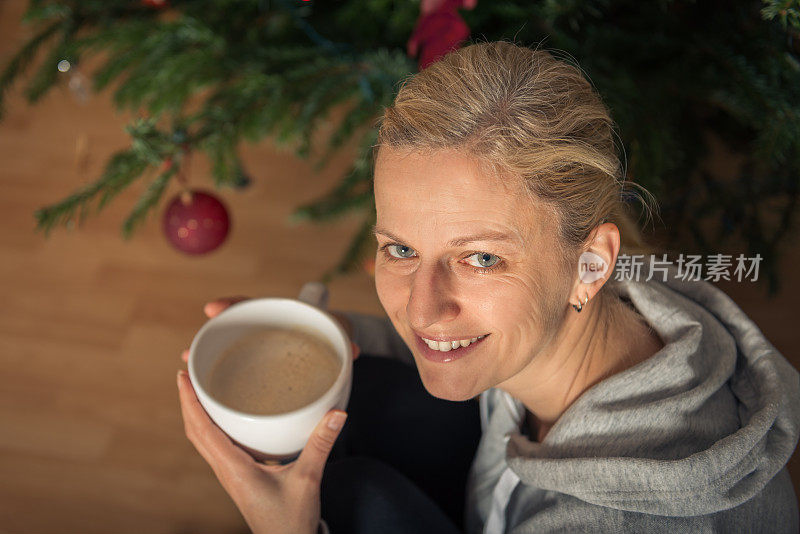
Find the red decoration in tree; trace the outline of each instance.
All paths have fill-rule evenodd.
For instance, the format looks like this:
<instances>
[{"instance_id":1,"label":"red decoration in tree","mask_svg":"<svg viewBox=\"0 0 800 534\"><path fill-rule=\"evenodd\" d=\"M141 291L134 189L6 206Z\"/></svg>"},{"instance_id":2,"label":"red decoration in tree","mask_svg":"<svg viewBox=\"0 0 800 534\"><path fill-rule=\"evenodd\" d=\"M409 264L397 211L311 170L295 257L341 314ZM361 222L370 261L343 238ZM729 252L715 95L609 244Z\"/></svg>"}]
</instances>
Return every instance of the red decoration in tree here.
<instances>
[{"instance_id":1,"label":"red decoration in tree","mask_svg":"<svg viewBox=\"0 0 800 534\"><path fill-rule=\"evenodd\" d=\"M422 70L449 52L460 47L462 42L468 38L470 34L469 28L457 12L458 8L472 9L477 5L477 0L422 0L419 17L407 45L407 52L410 57L416 57L419 51L418 66Z\"/></svg>"},{"instance_id":2,"label":"red decoration in tree","mask_svg":"<svg viewBox=\"0 0 800 534\"><path fill-rule=\"evenodd\" d=\"M169 3L168 0L141 0L142 5L152 8L157 9L163 9L168 6Z\"/></svg>"},{"instance_id":3,"label":"red decoration in tree","mask_svg":"<svg viewBox=\"0 0 800 534\"><path fill-rule=\"evenodd\" d=\"M215 249L225 241L229 230L229 218L227 210L220 200L210 194L196 190L186 190L171 200L164 213L163 228L165 235L175 248L187 254L194 255L204 254Z\"/></svg>"}]
</instances>

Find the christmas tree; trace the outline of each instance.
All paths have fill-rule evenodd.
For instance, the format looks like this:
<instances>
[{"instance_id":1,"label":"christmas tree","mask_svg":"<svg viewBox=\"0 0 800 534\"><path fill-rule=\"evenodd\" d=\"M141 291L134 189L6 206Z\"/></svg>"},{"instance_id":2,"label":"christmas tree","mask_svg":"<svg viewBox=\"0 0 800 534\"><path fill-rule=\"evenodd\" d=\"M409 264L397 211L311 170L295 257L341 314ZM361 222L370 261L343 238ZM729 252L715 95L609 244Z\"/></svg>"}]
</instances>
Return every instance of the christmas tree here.
<instances>
[{"instance_id":1,"label":"christmas tree","mask_svg":"<svg viewBox=\"0 0 800 534\"><path fill-rule=\"evenodd\" d=\"M565 1L424 1L350 0L331 2L292 0L183 1L179 0L32 0L23 20L36 32L4 65L0 78L0 119L4 94L41 52L45 57L24 91L31 104L79 70L85 58L102 54L104 65L91 73L92 91L113 87L115 105L136 111L139 118L126 128L132 139L129 148L111 156L101 177L66 198L36 211L37 227L47 234L55 227L82 221L139 179L150 183L121 228L126 238L158 207L169 181L180 178L181 165L194 150L206 153L213 163L214 187L242 187L250 178L236 151L242 143L270 139L323 168L335 152L352 140L359 149L355 161L334 190L295 211L294 220L322 223L355 211L364 222L339 262L323 275L323 280L359 267L372 249L370 229L375 219L371 175L377 118L391 102L401 82L447 51L469 42L465 29L479 40L512 40L520 44L560 50L565 60L575 59L609 105L625 150L627 177L649 189L660 200L662 221L654 236L664 250L711 254L723 249L761 256L771 292L778 289L777 258L789 244L797 213L800 166L800 14L797 0L635 2L623 0ZM716 176L704 167L711 136L743 158L736 175ZM338 106L346 110L323 147L312 146L312 135Z\"/></svg>"}]
</instances>

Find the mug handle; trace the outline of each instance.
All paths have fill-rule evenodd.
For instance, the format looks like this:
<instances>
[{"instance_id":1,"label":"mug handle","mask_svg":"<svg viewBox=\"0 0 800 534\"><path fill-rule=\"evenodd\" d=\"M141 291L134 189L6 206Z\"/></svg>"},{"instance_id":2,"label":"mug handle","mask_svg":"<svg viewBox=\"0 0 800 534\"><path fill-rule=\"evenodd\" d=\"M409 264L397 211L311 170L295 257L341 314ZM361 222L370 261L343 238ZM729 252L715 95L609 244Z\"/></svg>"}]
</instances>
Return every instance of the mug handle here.
<instances>
[{"instance_id":1,"label":"mug handle","mask_svg":"<svg viewBox=\"0 0 800 534\"><path fill-rule=\"evenodd\" d=\"M298 296L298 299L306 303L324 310L326 310L328 305L329 294L327 286L323 282L312 281L303 285Z\"/></svg>"}]
</instances>

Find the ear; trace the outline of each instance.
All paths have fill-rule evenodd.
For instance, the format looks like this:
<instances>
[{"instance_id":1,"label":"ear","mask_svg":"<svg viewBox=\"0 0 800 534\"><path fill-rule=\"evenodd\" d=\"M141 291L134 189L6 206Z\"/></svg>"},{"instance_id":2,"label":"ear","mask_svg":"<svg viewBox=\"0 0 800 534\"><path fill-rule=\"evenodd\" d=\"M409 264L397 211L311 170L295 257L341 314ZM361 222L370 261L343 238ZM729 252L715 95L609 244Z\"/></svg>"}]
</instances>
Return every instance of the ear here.
<instances>
[{"instance_id":1,"label":"ear","mask_svg":"<svg viewBox=\"0 0 800 534\"><path fill-rule=\"evenodd\" d=\"M578 260L576 276L570 296L570 304L576 305L583 304L586 297L591 300L611 276L621 244L619 229L614 223L606 222L597 226L586 242L581 255Z\"/></svg>"}]
</instances>

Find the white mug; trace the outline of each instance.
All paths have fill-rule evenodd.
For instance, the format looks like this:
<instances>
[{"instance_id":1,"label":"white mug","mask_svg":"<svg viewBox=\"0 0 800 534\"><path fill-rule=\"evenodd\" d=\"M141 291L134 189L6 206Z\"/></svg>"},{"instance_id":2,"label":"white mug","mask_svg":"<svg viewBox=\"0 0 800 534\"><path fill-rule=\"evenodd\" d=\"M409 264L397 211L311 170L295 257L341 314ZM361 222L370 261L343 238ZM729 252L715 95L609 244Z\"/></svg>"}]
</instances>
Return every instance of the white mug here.
<instances>
[{"instance_id":1,"label":"white mug","mask_svg":"<svg viewBox=\"0 0 800 534\"><path fill-rule=\"evenodd\" d=\"M297 459L313 430L326 413L333 408L345 410L349 399L352 381L353 349L347 334L337 320L329 314L315 306L299 300L286 298L258 298L234 304L206 322L196 334L191 344L188 365L189 374L199 401L212 420L235 442L259 461L284 464ZM290 412L271 415L248 414L225 406L210 396L207 390L209 375L217 360L231 344L251 330L266 325L300 330L313 334L326 341L333 347L342 364L338 377L330 388L312 403ZM312 301L310 295L317 293L307 284L300 296ZM317 294L314 300L325 301L324 297Z\"/></svg>"}]
</instances>

